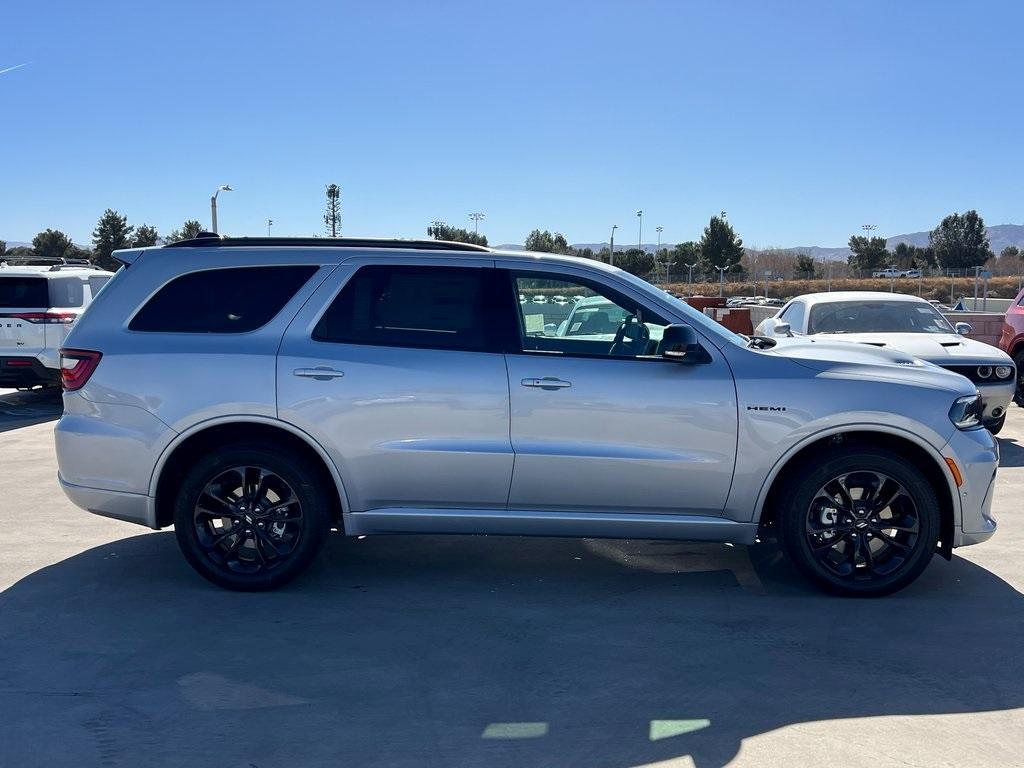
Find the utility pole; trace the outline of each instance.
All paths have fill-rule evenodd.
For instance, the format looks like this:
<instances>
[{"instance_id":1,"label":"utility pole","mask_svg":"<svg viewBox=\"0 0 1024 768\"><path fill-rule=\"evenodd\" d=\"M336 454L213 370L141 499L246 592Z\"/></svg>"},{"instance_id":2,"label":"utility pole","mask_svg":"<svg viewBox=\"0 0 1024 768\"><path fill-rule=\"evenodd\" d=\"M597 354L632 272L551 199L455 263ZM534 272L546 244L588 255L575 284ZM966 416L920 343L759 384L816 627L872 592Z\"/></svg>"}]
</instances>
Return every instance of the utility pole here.
<instances>
[{"instance_id":1,"label":"utility pole","mask_svg":"<svg viewBox=\"0 0 1024 768\"><path fill-rule=\"evenodd\" d=\"M611 229L610 239L609 260L609 264L612 265L614 264L614 235L618 225L613 225Z\"/></svg>"},{"instance_id":2,"label":"utility pole","mask_svg":"<svg viewBox=\"0 0 1024 768\"><path fill-rule=\"evenodd\" d=\"M469 218L474 221L474 234L478 234L478 224L481 219L485 218L485 214L477 212L469 213Z\"/></svg>"}]
</instances>

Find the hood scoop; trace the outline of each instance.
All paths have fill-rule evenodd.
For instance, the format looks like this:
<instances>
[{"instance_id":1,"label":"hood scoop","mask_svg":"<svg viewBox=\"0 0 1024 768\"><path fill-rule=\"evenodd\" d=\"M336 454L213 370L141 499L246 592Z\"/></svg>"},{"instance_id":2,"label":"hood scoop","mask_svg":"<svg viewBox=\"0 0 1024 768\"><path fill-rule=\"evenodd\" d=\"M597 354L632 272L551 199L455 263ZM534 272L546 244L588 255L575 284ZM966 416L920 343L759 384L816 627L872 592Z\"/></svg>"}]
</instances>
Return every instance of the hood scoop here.
<instances>
[{"instance_id":1,"label":"hood scoop","mask_svg":"<svg viewBox=\"0 0 1024 768\"><path fill-rule=\"evenodd\" d=\"M940 346L948 348L950 347L954 347L963 346L963 342L957 341L955 342L940 342Z\"/></svg>"},{"instance_id":2,"label":"hood scoop","mask_svg":"<svg viewBox=\"0 0 1024 768\"><path fill-rule=\"evenodd\" d=\"M864 344L877 347L885 347L887 343L883 342L862 342L860 343Z\"/></svg>"}]
</instances>

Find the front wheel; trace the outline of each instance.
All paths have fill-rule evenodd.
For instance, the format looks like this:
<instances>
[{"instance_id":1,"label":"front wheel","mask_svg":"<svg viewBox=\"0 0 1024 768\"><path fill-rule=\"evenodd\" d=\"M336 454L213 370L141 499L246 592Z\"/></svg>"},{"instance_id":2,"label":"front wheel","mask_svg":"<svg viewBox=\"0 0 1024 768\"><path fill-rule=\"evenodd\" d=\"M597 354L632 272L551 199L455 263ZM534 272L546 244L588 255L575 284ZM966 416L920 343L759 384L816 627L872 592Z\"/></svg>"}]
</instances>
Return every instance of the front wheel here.
<instances>
[{"instance_id":1,"label":"front wheel","mask_svg":"<svg viewBox=\"0 0 1024 768\"><path fill-rule=\"evenodd\" d=\"M928 565L937 544L940 511L935 489L913 464L885 449L853 448L830 452L791 480L783 497L786 505L779 513L781 544L798 569L820 587L837 594L855 596L877 596L892 593L912 583Z\"/></svg>"},{"instance_id":2,"label":"front wheel","mask_svg":"<svg viewBox=\"0 0 1024 768\"><path fill-rule=\"evenodd\" d=\"M262 591L276 588L293 579L311 563L321 548L330 529L330 500L320 477L298 458L260 444L228 446L206 455L186 472L174 506L174 527L179 546L190 565L205 578L222 587L244 591Z\"/></svg>"}]
</instances>

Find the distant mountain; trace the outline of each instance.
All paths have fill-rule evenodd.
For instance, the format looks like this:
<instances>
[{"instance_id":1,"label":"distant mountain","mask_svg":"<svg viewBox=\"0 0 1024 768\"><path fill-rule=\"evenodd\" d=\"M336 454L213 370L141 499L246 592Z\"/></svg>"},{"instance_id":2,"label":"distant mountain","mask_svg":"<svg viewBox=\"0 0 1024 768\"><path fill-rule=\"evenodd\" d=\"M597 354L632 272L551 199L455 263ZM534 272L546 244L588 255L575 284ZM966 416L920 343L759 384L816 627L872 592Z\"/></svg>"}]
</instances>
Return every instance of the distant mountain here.
<instances>
[{"instance_id":1,"label":"distant mountain","mask_svg":"<svg viewBox=\"0 0 1024 768\"><path fill-rule=\"evenodd\" d=\"M1024 250L1024 225L1009 224L986 227L991 249L998 255L1006 246L1013 245ZM837 261L845 261L851 253L849 247L792 246L772 250L806 254L818 259ZM929 231L923 231L889 237L886 241L887 248L893 249L901 242L925 248L929 242ZM589 248L596 252L609 245L606 241L599 243L573 243L573 247L578 249ZM503 244L495 247L504 250L523 250L523 244ZM644 243L642 247L646 252L654 253L657 247L655 243ZM634 248L635 244L616 242L616 250ZM663 243L662 247L673 248L675 243ZM766 249L747 249L756 253Z\"/></svg>"}]
</instances>

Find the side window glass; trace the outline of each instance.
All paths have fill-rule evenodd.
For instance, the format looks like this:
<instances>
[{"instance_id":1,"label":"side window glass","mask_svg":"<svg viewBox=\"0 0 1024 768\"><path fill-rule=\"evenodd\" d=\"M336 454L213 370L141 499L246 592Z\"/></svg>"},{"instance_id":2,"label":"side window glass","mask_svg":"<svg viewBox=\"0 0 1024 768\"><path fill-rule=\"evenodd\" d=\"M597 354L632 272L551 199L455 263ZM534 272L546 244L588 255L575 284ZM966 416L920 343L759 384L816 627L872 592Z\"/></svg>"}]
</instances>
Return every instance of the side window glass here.
<instances>
[{"instance_id":1,"label":"side window glass","mask_svg":"<svg viewBox=\"0 0 1024 768\"><path fill-rule=\"evenodd\" d=\"M102 287L110 280L110 276L98 276L94 277L89 277L88 281L91 297L95 299Z\"/></svg>"},{"instance_id":2,"label":"side window glass","mask_svg":"<svg viewBox=\"0 0 1024 768\"><path fill-rule=\"evenodd\" d=\"M558 354L592 356L637 357L656 354L667 322L659 316L612 291L569 279L532 273L514 274L514 284L519 310L518 316L522 351Z\"/></svg>"},{"instance_id":3,"label":"side window glass","mask_svg":"<svg viewBox=\"0 0 1024 768\"><path fill-rule=\"evenodd\" d=\"M67 308L82 307L84 300L83 281L77 277L51 278L49 284L50 306L56 308Z\"/></svg>"},{"instance_id":4,"label":"side window glass","mask_svg":"<svg viewBox=\"0 0 1024 768\"><path fill-rule=\"evenodd\" d=\"M805 306L803 302L792 302L784 318L790 325L792 332L797 333L803 333L803 329L805 312Z\"/></svg>"},{"instance_id":5,"label":"side window glass","mask_svg":"<svg viewBox=\"0 0 1024 768\"><path fill-rule=\"evenodd\" d=\"M167 283L146 303L130 322L129 329L135 331L191 333L240 333L252 331L266 324L278 313L317 270L316 266L291 266L245 267L203 270L182 275Z\"/></svg>"},{"instance_id":6,"label":"side window glass","mask_svg":"<svg viewBox=\"0 0 1024 768\"><path fill-rule=\"evenodd\" d=\"M495 348L493 323L488 323L487 314L496 310L487 301L493 270L481 268L417 266L396 266L363 266L352 276L314 328L313 339L324 342L473 351L488 351Z\"/></svg>"}]
</instances>

